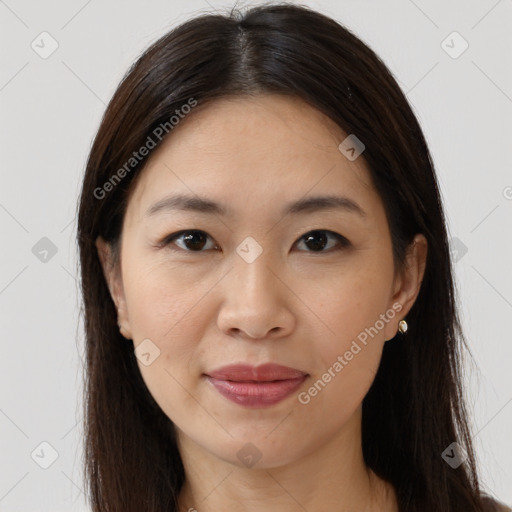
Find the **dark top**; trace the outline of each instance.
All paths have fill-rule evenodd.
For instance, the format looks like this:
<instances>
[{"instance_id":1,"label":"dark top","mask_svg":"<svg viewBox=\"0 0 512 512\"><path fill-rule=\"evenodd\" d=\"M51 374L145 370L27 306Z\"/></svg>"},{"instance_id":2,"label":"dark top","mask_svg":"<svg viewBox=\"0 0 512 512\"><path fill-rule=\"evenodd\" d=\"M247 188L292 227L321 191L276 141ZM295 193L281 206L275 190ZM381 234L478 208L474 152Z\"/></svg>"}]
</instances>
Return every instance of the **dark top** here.
<instances>
[{"instance_id":1,"label":"dark top","mask_svg":"<svg viewBox=\"0 0 512 512\"><path fill-rule=\"evenodd\" d=\"M486 506L486 512L512 512L512 508L510 508L506 505L495 500L489 497L486 496L482 498L483 501Z\"/></svg>"}]
</instances>

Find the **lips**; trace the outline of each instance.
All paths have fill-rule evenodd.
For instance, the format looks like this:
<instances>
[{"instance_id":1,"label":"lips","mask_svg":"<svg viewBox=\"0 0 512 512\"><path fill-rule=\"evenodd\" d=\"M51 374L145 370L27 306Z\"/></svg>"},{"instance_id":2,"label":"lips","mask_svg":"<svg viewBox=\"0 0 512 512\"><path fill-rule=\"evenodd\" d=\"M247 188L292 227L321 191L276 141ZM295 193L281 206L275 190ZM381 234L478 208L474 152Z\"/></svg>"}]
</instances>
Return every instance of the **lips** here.
<instances>
[{"instance_id":1,"label":"lips","mask_svg":"<svg viewBox=\"0 0 512 512\"><path fill-rule=\"evenodd\" d=\"M301 386L308 374L296 369L272 363L268 363L257 367L242 364L226 366L209 372L205 375L207 379L222 396L240 405L255 408L260 408L275 404L286 398Z\"/></svg>"},{"instance_id":2,"label":"lips","mask_svg":"<svg viewBox=\"0 0 512 512\"><path fill-rule=\"evenodd\" d=\"M235 381L252 381L265 382L277 380L285 380L303 377L305 373L296 369L271 363L269 363L256 367L242 364L226 366L212 371L208 373L209 376L217 379Z\"/></svg>"}]
</instances>

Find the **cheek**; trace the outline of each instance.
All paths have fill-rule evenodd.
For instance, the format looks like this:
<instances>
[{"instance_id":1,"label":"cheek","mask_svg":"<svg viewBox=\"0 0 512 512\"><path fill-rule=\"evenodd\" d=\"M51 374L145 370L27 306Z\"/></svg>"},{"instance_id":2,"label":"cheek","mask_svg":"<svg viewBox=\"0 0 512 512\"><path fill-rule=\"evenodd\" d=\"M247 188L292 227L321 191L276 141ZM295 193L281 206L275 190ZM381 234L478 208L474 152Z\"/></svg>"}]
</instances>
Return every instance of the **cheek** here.
<instances>
[{"instance_id":1,"label":"cheek","mask_svg":"<svg viewBox=\"0 0 512 512\"><path fill-rule=\"evenodd\" d=\"M185 390L193 392L194 379L198 370L190 364L199 358L200 343L204 336L207 315L204 297L211 286L197 284L197 282L180 280L179 272L171 273L163 271L162 266L153 266L145 268L141 265L136 268L129 265L135 262L127 262L124 268L123 281L131 332L135 349L139 347L148 347L152 360L151 364L146 365L138 357L138 366L149 390L159 404L166 410L178 403L186 404L190 397ZM132 267L137 271L131 272Z\"/></svg>"},{"instance_id":2,"label":"cheek","mask_svg":"<svg viewBox=\"0 0 512 512\"><path fill-rule=\"evenodd\" d=\"M199 312L202 308L201 302L210 287L201 279L192 279L179 269L169 269L160 263L149 265L145 267L139 263L139 267L131 266L132 262L127 262L125 275L123 277L125 284L125 293L130 324L135 341L146 338L153 338L169 348L182 349L182 345L193 342L196 337L193 330L200 328L201 324Z\"/></svg>"},{"instance_id":3,"label":"cheek","mask_svg":"<svg viewBox=\"0 0 512 512\"><path fill-rule=\"evenodd\" d=\"M135 274L126 273L125 293L130 325L135 347L148 347L152 359L149 365L144 364L144 358L138 357L137 362L142 377L150 393L163 411L174 422L186 425L186 418L197 412L197 403L194 399L197 383L197 368L190 363L197 360L200 342L204 335L205 318L204 303L200 301L207 291L198 285L184 286L178 279L170 280L168 272L166 277L160 268L153 268L142 272L139 267Z\"/></svg>"},{"instance_id":4,"label":"cheek","mask_svg":"<svg viewBox=\"0 0 512 512\"><path fill-rule=\"evenodd\" d=\"M327 284L317 288L314 294L303 292L304 296L309 297L308 304L328 328L327 332L329 339L325 338L325 345L329 347L335 346L337 350L342 348L361 333L375 324L388 307L391 284L390 271L386 268L377 268L376 265L362 264L351 267L337 275L331 275Z\"/></svg>"},{"instance_id":5,"label":"cheek","mask_svg":"<svg viewBox=\"0 0 512 512\"><path fill-rule=\"evenodd\" d=\"M326 336L318 336L314 356L315 365L311 365L315 372L310 379L310 387L306 391L311 402L316 402L322 410L338 410L341 415L355 409L363 399L374 379L379 365L384 343L384 326L393 319L395 312L388 308L390 280L385 268L366 266L331 281L329 289L315 295L312 299L316 304L318 316L327 327L323 331Z\"/></svg>"}]
</instances>

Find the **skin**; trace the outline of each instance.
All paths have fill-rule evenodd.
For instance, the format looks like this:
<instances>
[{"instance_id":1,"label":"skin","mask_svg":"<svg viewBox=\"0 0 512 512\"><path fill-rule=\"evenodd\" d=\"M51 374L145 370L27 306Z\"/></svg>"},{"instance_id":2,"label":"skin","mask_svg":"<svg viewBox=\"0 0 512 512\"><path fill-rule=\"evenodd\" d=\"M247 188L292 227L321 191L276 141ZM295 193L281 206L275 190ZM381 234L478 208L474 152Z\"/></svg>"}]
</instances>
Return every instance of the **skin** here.
<instances>
[{"instance_id":1,"label":"skin","mask_svg":"<svg viewBox=\"0 0 512 512\"><path fill-rule=\"evenodd\" d=\"M337 148L347 135L327 117L298 99L269 94L251 98L223 99L196 109L175 127L171 136L153 153L131 193L123 225L120 264L112 267L110 247L98 237L97 249L118 312L122 334L136 346L148 338L161 352L148 367L137 360L145 383L159 405L176 426L179 447L187 478L180 496L180 510L204 512L227 510L292 512L303 511L398 511L394 490L364 465L361 442L361 405L378 369L384 343L396 335L399 321L406 316L418 295L425 268L427 242L419 233L411 245L405 270L395 275L390 234L382 201L374 188L363 155L351 162ZM226 400L205 379L203 374L221 366L242 362L257 365L271 361L309 373L300 390L271 407L251 409ZM308 390L366 328L371 326L394 305L402 308L368 342L307 404L299 403L298 394ZM233 210L231 217L186 211L164 211L146 217L147 209L165 196L175 192L210 198ZM282 216L283 205L301 198L328 194L346 196L359 204L366 214L363 218L352 212L337 209ZM158 243L172 233L189 229L205 231L204 246L189 244L182 237L161 248ZM254 238L264 251L250 264L235 251L248 235ZM327 230L343 235L351 244L346 248L326 232L326 245L305 242L304 235L313 230ZM262 458L249 468L236 455L249 442Z\"/></svg>"}]
</instances>

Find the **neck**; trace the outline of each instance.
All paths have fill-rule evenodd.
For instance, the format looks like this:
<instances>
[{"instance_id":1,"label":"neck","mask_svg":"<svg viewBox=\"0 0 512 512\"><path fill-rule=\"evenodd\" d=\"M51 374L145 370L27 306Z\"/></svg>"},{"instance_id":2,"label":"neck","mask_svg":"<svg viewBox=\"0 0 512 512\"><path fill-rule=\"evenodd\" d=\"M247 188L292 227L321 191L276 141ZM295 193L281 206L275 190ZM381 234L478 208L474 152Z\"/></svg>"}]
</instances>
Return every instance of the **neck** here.
<instances>
[{"instance_id":1,"label":"neck","mask_svg":"<svg viewBox=\"0 0 512 512\"><path fill-rule=\"evenodd\" d=\"M237 510L245 512L293 512L334 510L338 512L398 512L396 499L392 486L376 476L364 463L361 442L361 415L359 411L341 431L332 435L329 441L319 446L309 454L285 464L268 467L245 468L219 458L205 450L179 431L178 442L186 476L179 500L181 512L217 512L221 510Z\"/></svg>"}]
</instances>

